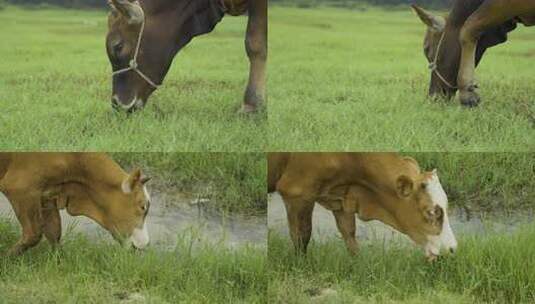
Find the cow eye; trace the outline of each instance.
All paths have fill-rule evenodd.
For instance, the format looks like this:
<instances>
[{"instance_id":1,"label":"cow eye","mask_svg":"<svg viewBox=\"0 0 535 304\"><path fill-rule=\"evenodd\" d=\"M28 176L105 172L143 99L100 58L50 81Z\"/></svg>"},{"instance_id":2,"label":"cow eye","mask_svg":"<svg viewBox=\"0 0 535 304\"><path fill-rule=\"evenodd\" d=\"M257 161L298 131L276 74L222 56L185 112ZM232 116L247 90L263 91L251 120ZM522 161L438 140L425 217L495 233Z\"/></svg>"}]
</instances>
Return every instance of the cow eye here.
<instances>
[{"instance_id":1,"label":"cow eye","mask_svg":"<svg viewBox=\"0 0 535 304\"><path fill-rule=\"evenodd\" d=\"M428 222L433 225L440 226L441 226L443 222L443 218L444 214L443 210L440 206L436 206L436 207L432 209L427 211L425 217L427 222Z\"/></svg>"},{"instance_id":2,"label":"cow eye","mask_svg":"<svg viewBox=\"0 0 535 304\"><path fill-rule=\"evenodd\" d=\"M121 52L123 48L124 45L123 42L120 41L116 43L113 46L113 51L114 55L118 56Z\"/></svg>"}]
</instances>

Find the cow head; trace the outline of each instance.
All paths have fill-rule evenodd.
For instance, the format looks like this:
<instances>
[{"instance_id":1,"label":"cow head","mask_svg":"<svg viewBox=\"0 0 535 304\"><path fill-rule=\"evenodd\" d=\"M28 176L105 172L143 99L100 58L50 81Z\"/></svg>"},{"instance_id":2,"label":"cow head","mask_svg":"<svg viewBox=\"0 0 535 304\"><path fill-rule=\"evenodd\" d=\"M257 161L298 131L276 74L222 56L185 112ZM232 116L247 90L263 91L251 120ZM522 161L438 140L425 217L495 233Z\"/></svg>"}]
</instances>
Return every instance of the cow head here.
<instances>
[{"instance_id":1,"label":"cow head","mask_svg":"<svg viewBox=\"0 0 535 304\"><path fill-rule=\"evenodd\" d=\"M423 45L424 50L424 54L430 64L431 76L429 91L429 96L440 96L448 98L452 98L456 92L457 77L461 48L458 36L458 31L450 30L447 26L447 19L441 16L437 16L416 5L412 5L413 10L415 11L420 19L427 27Z\"/></svg>"},{"instance_id":2,"label":"cow head","mask_svg":"<svg viewBox=\"0 0 535 304\"><path fill-rule=\"evenodd\" d=\"M471 3L467 3L460 1L458 6L454 7L451 14L446 18L435 15L427 11L416 5L412 5L413 10L415 11L420 19L427 27L427 31L424 40L424 53L430 65L431 71L431 79L429 91L429 96L443 96L447 98L453 97L457 90L457 77L459 70L461 54L460 31L466 20L477 8L477 1ZM478 39L475 57L476 66L479 64L484 54L488 48L501 44L507 41L507 34L515 29L517 25L515 20L507 20L507 21L492 28L485 30Z\"/></svg>"},{"instance_id":3,"label":"cow head","mask_svg":"<svg viewBox=\"0 0 535 304\"><path fill-rule=\"evenodd\" d=\"M152 14L146 14L140 3L136 1L132 2L125 0L110 0L111 12L108 17L108 31L106 39L106 49L113 71L111 103L114 108L124 110L128 112L143 108L150 96L162 81L169 68L175 54L172 36L176 34L173 28L168 23L170 18L157 18Z\"/></svg>"},{"instance_id":4,"label":"cow head","mask_svg":"<svg viewBox=\"0 0 535 304\"><path fill-rule=\"evenodd\" d=\"M448 207L448 201L447 196L439 180L436 170L431 172L419 173L416 178L405 175L399 176L396 181L396 185L397 201L394 207L394 221L393 226L410 237L414 242L423 247L426 254L429 259L435 259L440 253L442 249L451 252L455 251L457 243L449 223L447 211Z\"/></svg>"},{"instance_id":5,"label":"cow head","mask_svg":"<svg viewBox=\"0 0 535 304\"><path fill-rule=\"evenodd\" d=\"M97 185L93 187L81 187L78 183L66 189L67 198L65 207L68 213L74 216L83 215L88 217L94 220L104 228L109 231L116 240L127 246L134 246L135 248L142 249L149 243L149 238L145 220L149 210L150 204L150 197L145 185L150 178L142 176L141 171L137 169L125 177L121 184L107 185Z\"/></svg>"}]
</instances>

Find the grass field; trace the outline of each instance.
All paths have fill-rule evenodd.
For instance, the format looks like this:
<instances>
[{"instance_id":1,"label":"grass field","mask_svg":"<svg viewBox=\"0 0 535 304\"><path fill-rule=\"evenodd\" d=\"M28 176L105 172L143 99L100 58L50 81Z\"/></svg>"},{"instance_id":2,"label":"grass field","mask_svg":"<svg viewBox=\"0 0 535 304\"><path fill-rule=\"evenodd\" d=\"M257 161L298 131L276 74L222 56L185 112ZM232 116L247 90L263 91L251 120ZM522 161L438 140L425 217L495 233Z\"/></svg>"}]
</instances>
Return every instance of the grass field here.
<instances>
[{"instance_id":1,"label":"grass field","mask_svg":"<svg viewBox=\"0 0 535 304\"><path fill-rule=\"evenodd\" d=\"M511 234L494 234L486 236L459 236L459 249L455 256L448 257L432 264L426 262L422 253L415 248L409 247L396 247L385 248L382 242L372 243L362 247L358 257L353 257L348 254L341 240L312 244L306 257L296 256L288 239L272 233L269 238L268 268L269 286L268 295L273 303L405 303L409 304L424 303L465 304L480 303L533 303L535 299L535 274L534 270L535 242L535 226L527 226Z\"/></svg>"},{"instance_id":2,"label":"grass field","mask_svg":"<svg viewBox=\"0 0 535 304\"><path fill-rule=\"evenodd\" d=\"M0 150L10 150L161 151L263 151L266 144L266 110L251 116L240 116L237 112L241 104L249 69L243 41L247 18L225 18L213 33L196 39L176 57L162 88L153 96L145 110L130 116L112 111L110 106L111 86L111 69L105 52L104 43L107 26L107 12L57 9L35 10L8 7L0 12L2 22L0 52Z\"/></svg>"},{"instance_id":3,"label":"grass field","mask_svg":"<svg viewBox=\"0 0 535 304\"><path fill-rule=\"evenodd\" d=\"M270 69L269 86L270 90L268 143L271 151L401 150L406 151L531 151L535 149L535 101L533 84L535 76L531 67L535 56L535 30L522 27L510 35L510 43L490 49L477 71L483 103L476 109L465 109L456 102L447 103L428 100L426 96L430 76L422 46L425 27L410 9L389 11L373 8L365 10L347 10L331 8L303 9L272 6L270 10Z\"/></svg>"},{"instance_id":4,"label":"grass field","mask_svg":"<svg viewBox=\"0 0 535 304\"><path fill-rule=\"evenodd\" d=\"M0 257L0 303L9 303L266 303L267 277L265 267L266 257L265 248L251 247L241 247L235 250L213 245L197 245L196 249L192 251L192 241L186 236L181 236L181 240L173 251L160 251L153 249L141 252L127 251L116 245L105 244L88 240L81 235L72 235L66 238L60 250L53 252L45 242L21 257L13 258ZM6 247L14 243L18 234L13 226L0 219L0 252L5 252Z\"/></svg>"},{"instance_id":5,"label":"grass field","mask_svg":"<svg viewBox=\"0 0 535 304\"><path fill-rule=\"evenodd\" d=\"M212 200L216 203L211 205L220 211L264 215L266 211L266 183L267 167L265 153L113 153L112 157L117 161L127 170L136 167L142 168L145 173L153 178L150 187L166 193L170 188L194 195L198 195Z\"/></svg>"}]
</instances>

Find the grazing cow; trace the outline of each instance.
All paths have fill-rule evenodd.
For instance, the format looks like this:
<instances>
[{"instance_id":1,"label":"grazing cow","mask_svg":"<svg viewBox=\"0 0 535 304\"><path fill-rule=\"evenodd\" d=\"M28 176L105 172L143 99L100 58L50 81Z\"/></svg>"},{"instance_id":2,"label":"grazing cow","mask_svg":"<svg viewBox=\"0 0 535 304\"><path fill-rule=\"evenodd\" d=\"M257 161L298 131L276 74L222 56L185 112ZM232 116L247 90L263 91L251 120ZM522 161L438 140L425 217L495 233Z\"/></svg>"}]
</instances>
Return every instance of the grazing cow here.
<instances>
[{"instance_id":1,"label":"grazing cow","mask_svg":"<svg viewBox=\"0 0 535 304\"><path fill-rule=\"evenodd\" d=\"M108 0L112 9L108 19L108 32L106 40L106 48L113 72L113 89L111 102L114 107L129 112L142 108L146 103L151 93L157 89L165 77L176 54L196 36L211 32L225 14L238 15L248 12L248 22L245 41L245 47L250 63L249 79L242 108L243 112L253 112L265 98L265 74L267 54L267 0L142 0L138 1L120 0Z\"/></svg>"},{"instance_id":2,"label":"grazing cow","mask_svg":"<svg viewBox=\"0 0 535 304\"><path fill-rule=\"evenodd\" d=\"M355 237L356 230L355 213L363 221L378 220L409 236L415 243L423 247L427 257L431 260L435 259L443 249L453 252L456 248L457 244L449 223L447 214L448 200L435 171L431 172L422 172L414 159L390 153L269 153L268 158L268 192L278 191L281 195L286 208L291 238L297 251L305 252L310 239L312 228L312 213L316 202L333 212L338 228L350 252L355 253L359 250Z\"/></svg>"},{"instance_id":3,"label":"grazing cow","mask_svg":"<svg viewBox=\"0 0 535 304\"><path fill-rule=\"evenodd\" d=\"M150 204L150 198L145 185L149 178L143 176L138 168L128 175L107 155L95 153L0 153L0 191L6 195L22 227L22 235L19 241L8 251L8 255L17 255L39 243L43 234L53 246L58 244L61 236L61 223L59 209L66 209L69 214L74 216L83 215L91 218L111 233L113 237L124 245L131 245L140 249L148 244L149 238L145 223Z\"/></svg>"},{"instance_id":4,"label":"grazing cow","mask_svg":"<svg viewBox=\"0 0 535 304\"><path fill-rule=\"evenodd\" d=\"M424 53L430 63L431 75L431 82L429 92L430 96L441 95L451 99L458 89L461 104L471 107L479 105L480 97L476 92L477 86L474 77L475 70L487 48L506 42L508 33L516 28L518 22L528 26L535 25L535 0L456 0L447 18L435 15L413 4L413 9L428 28L424 42Z\"/></svg>"}]
</instances>

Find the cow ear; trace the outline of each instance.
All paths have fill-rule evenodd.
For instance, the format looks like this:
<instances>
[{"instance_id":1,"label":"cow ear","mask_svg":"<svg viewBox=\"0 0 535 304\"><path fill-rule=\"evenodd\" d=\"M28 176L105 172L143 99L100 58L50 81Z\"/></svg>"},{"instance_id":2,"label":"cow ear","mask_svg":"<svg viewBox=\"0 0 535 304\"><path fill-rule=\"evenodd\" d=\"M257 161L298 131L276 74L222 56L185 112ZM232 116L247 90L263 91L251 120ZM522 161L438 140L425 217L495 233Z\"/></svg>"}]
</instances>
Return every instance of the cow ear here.
<instances>
[{"instance_id":1,"label":"cow ear","mask_svg":"<svg viewBox=\"0 0 535 304\"><path fill-rule=\"evenodd\" d=\"M114 4L113 4L111 0L108 0L107 3L110 8L113 15L116 16L117 14L117 9Z\"/></svg>"},{"instance_id":2,"label":"cow ear","mask_svg":"<svg viewBox=\"0 0 535 304\"><path fill-rule=\"evenodd\" d=\"M404 198L410 196L413 192L414 187L414 183L412 179L409 177L405 175L400 175L402 176L399 176L396 182L396 190L399 197Z\"/></svg>"},{"instance_id":3,"label":"cow ear","mask_svg":"<svg viewBox=\"0 0 535 304\"><path fill-rule=\"evenodd\" d=\"M140 180L140 183L143 185L150 181L151 179L151 177L143 176L142 176Z\"/></svg>"},{"instance_id":4,"label":"cow ear","mask_svg":"<svg viewBox=\"0 0 535 304\"><path fill-rule=\"evenodd\" d=\"M441 32L444 30L446 22L444 17L440 16L437 16L422 8L414 4L411 5L411 6L413 10L418 16L424 24L425 24L430 28L436 31Z\"/></svg>"},{"instance_id":5,"label":"cow ear","mask_svg":"<svg viewBox=\"0 0 535 304\"><path fill-rule=\"evenodd\" d=\"M141 24L144 20L144 14L143 10L139 4L139 2L135 1L131 2L127 0L110 0L110 6L115 9L123 16L127 19L129 24Z\"/></svg>"},{"instance_id":6,"label":"cow ear","mask_svg":"<svg viewBox=\"0 0 535 304\"><path fill-rule=\"evenodd\" d=\"M132 171L132 172L122 183L122 189L124 193L131 193L136 185L136 184L140 182L141 178L141 171L138 167Z\"/></svg>"},{"instance_id":7,"label":"cow ear","mask_svg":"<svg viewBox=\"0 0 535 304\"><path fill-rule=\"evenodd\" d=\"M404 160L412 166L419 172L421 172L421 169L418 163L414 158L406 156L407 157L403 157L403 161Z\"/></svg>"}]
</instances>

